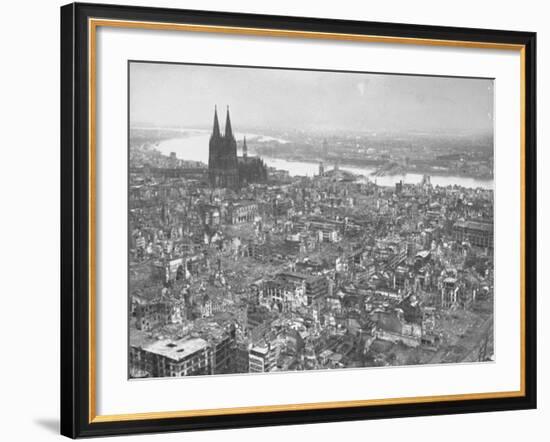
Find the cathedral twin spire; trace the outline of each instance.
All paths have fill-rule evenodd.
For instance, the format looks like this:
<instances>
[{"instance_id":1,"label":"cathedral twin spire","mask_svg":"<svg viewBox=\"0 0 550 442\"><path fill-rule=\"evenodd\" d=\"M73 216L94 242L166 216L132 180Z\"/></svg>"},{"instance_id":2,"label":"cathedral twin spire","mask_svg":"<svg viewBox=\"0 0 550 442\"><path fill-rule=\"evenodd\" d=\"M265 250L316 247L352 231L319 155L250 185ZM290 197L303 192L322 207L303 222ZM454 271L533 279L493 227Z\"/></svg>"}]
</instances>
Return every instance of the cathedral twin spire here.
<instances>
[{"instance_id":1,"label":"cathedral twin spire","mask_svg":"<svg viewBox=\"0 0 550 442\"><path fill-rule=\"evenodd\" d=\"M229 106L227 106L226 122L225 127L225 137L233 137L232 129L231 125L229 109Z\"/></svg>"},{"instance_id":2,"label":"cathedral twin spire","mask_svg":"<svg viewBox=\"0 0 550 442\"><path fill-rule=\"evenodd\" d=\"M215 137L221 137L221 133L218 118L217 111L217 107L215 106L214 120L212 136ZM229 138L233 137L232 128L230 119L229 106L227 108L226 122L225 125L225 132L224 137L229 137Z\"/></svg>"},{"instance_id":3,"label":"cathedral twin spire","mask_svg":"<svg viewBox=\"0 0 550 442\"><path fill-rule=\"evenodd\" d=\"M215 137L220 137L220 131L217 112L217 107L215 106L214 120L212 136Z\"/></svg>"},{"instance_id":4,"label":"cathedral twin spire","mask_svg":"<svg viewBox=\"0 0 550 442\"><path fill-rule=\"evenodd\" d=\"M221 133L219 121L216 107L215 106L213 129L209 142L208 178L210 185L215 188L228 188L237 189L243 184L267 181L267 170L265 165L261 159L257 158L248 158L248 149L245 137L243 140L242 157L238 157L237 153L238 147L232 129L229 108L227 110L224 134Z\"/></svg>"}]
</instances>

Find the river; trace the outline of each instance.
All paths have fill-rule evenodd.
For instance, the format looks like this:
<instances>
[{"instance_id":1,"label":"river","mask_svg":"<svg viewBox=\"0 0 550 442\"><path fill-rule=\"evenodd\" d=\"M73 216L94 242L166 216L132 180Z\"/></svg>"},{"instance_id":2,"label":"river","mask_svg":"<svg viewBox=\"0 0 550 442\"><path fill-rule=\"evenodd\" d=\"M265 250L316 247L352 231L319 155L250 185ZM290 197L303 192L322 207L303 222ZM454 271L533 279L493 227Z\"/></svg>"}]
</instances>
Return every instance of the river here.
<instances>
[{"instance_id":1,"label":"river","mask_svg":"<svg viewBox=\"0 0 550 442\"><path fill-rule=\"evenodd\" d=\"M167 155L174 151L179 159L208 163L208 146L210 133L206 131L194 131L191 135L181 138L168 139L160 142L157 147L160 152ZM401 175L388 175L376 177L370 175L376 168L341 165L340 169L359 175L367 176L371 180L382 186L394 186L396 182L401 180L405 183L415 184L420 182L423 174L409 173ZM314 162L287 160L262 156L267 165L279 169L287 170L291 176L313 176L318 173L319 162ZM487 180L458 176L431 174L431 184L441 186L456 185L471 188L493 189L494 185L493 180ZM235 133L237 140L241 140L245 134L248 140L272 140L273 138L252 134ZM325 171L333 167L325 164Z\"/></svg>"}]
</instances>

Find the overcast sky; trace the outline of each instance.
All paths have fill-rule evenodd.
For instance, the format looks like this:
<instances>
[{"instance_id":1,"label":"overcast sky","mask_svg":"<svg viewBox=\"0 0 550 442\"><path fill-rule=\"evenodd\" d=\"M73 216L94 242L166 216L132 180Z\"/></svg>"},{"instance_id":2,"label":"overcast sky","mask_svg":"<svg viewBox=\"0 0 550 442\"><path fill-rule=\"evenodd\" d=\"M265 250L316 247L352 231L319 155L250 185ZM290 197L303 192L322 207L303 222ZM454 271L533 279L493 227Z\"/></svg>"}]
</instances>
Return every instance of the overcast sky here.
<instances>
[{"instance_id":1,"label":"overcast sky","mask_svg":"<svg viewBox=\"0 0 550 442\"><path fill-rule=\"evenodd\" d=\"M214 105L218 106L223 127L226 106L230 106L233 128L237 131L260 127L282 129L377 131L433 131L451 133L493 132L493 80L376 74L321 72L311 71L145 63L130 63L130 120L132 125L147 125L184 128L207 127L211 125Z\"/></svg>"}]
</instances>

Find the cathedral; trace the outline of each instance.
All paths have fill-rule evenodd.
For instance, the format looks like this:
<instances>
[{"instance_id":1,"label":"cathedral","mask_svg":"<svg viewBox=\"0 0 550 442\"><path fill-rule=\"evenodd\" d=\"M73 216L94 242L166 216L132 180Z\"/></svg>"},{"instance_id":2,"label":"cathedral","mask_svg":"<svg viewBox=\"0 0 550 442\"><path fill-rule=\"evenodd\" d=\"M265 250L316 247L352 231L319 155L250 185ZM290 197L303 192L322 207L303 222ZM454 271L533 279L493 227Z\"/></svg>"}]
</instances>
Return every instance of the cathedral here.
<instances>
[{"instance_id":1,"label":"cathedral","mask_svg":"<svg viewBox=\"0 0 550 442\"><path fill-rule=\"evenodd\" d=\"M225 127L225 131L222 136L217 114L217 110L215 108L213 129L209 143L209 151L208 174L209 182L212 187L237 189L249 183L259 183L267 181L267 169L261 158L248 156L246 141L246 136L243 141L242 152L242 157L237 156L237 143L233 134L230 118L229 109L227 111Z\"/></svg>"}]
</instances>

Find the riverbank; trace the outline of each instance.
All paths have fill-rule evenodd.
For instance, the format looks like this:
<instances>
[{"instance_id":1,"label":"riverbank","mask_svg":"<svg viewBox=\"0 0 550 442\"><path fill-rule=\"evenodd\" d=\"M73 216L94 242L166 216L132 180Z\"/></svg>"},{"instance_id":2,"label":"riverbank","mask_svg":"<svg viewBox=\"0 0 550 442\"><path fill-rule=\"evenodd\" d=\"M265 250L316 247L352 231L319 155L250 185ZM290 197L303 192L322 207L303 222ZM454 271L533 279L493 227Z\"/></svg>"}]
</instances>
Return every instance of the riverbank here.
<instances>
[{"instance_id":1,"label":"riverbank","mask_svg":"<svg viewBox=\"0 0 550 442\"><path fill-rule=\"evenodd\" d=\"M347 160L346 158L337 158L340 167L359 167L373 170L372 177L395 176L406 174L412 174L446 176L452 177L453 176L464 178L470 178L485 181L492 181L493 177L489 174L481 173L477 174L467 173L459 169L453 169L426 165L420 166L416 164L403 165L392 162L384 162L379 160L367 159L362 160L360 159ZM323 160L325 168L332 167L336 159L321 160L321 159L302 157L286 157L270 154L270 158L276 158L281 160L314 163L318 165Z\"/></svg>"},{"instance_id":2,"label":"riverbank","mask_svg":"<svg viewBox=\"0 0 550 442\"><path fill-rule=\"evenodd\" d=\"M416 184L421 182L424 174L429 174L433 185L445 186L454 185L471 188L493 189L494 184L492 179L483 179L465 176L455 173L419 171L393 174L387 174L377 177L371 174L377 171L377 167L364 167L360 165L341 162L340 169L347 171L356 175L362 175L367 179L381 186L394 186L396 182L402 181L407 184ZM179 159L201 162L208 165L208 149L210 134L205 132L195 134L159 141L156 147L162 154L169 155L173 151ZM319 161L304 161L288 160L271 156L261 156L265 163L270 167L288 171L291 176L313 176L319 173ZM245 136L253 138L262 136L254 134L236 134L238 140ZM325 165L325 170L331 170L331 165Z\"/></svg>"}]
</instances>

